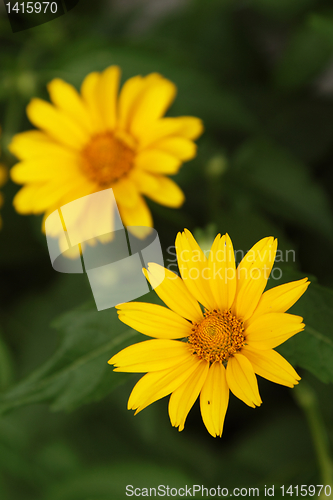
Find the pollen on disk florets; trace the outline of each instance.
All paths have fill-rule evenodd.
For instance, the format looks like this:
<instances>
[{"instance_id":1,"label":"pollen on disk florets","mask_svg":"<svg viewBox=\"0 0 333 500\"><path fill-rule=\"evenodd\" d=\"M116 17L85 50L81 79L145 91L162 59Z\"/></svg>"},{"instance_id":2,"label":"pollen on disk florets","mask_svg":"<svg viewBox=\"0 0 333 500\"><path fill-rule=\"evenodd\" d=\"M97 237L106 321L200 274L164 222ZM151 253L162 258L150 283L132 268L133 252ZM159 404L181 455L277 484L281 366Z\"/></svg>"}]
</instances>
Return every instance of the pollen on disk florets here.
<instances>
[{"instance_id":1,"label":"pollen on disk florets","mask_svg":"<svg viewBox=\"0 0 333 500\"><path fill-rule=\"evenodd\" d=\"M123 177L133 168L134 152L129 146L109 132L105 132L94 136L86 147L82 150L82 159L81 168L90 180L97 182L101 186L106 186L111 184Z\"/></svg>"},{"instance_id":2,"label":"pollen on disk florets","mask_svg":"<svg viewBox=\"0 0 333 500\"><path fill-rule=\"evenodd\" d=\"M192 327L191 333L187 339L191 352L200 358L212 363L216 361L223 362L236 353L245 345L244 327L243 322L238 319L228 310L222 312L218 310L205 311L204 318L200 323L194 323Z\"/></svg>"}]
</instances>

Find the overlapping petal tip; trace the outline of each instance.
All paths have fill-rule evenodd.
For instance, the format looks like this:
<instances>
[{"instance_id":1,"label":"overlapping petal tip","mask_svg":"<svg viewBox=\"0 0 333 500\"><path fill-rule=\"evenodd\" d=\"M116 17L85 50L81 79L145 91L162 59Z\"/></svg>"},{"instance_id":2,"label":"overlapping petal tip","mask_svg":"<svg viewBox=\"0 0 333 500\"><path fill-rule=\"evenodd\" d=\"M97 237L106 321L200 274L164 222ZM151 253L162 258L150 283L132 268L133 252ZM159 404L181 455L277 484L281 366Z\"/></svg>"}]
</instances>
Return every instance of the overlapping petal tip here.
<instances>
[{"instance_id":1,"label":"overlapping petal tip","mask_svg":"<svg viewBox=\"0 0 333 500\"><path fill-rule=\"evenodd\" d=\"M128 403L128 409L132 409L136 410L135 414L154 402L170 394L188 380L201 364L201 361L197 358L190 356L186 361L173 368L154 372L150 372L143 376L134 387L130 396Z\"/></svg>"},{"instance_id":2,"label":"overlapping petal tip","mask_svg":"<svg viewBox=\"0 0 333 500\"><path fill-rule=\"evenodd\" d=\"M156 174L176 174L181 166L181 160L175 156L167 152L161 151L158 149L148 149L138 154L135 160L135 166L139 169L147 171Z\"/></svg>"},{"instance_id":3,"label":"overlapping petal tip","mask_svg":"<svg viewBox=\"0 0 333 500\"><path fill-rule=\"evenodd\" d=\"M75 156L75 152L68 149L51 138L45 133L38 130L32 130L16 134L12 139L8 147L11 153L21 160L36 158L44 158L49 156L66 155Z\"/></svg>"},{"instance_id":4,"label":"overlapping petal tip","mask_svg":"<svg viewBox=\"0 0 333 500\"><path fill-rule=\"evenodd\" d=\"M130 346L124 349L110 359L107 363L115 365L114 371L131 372L143 373L168 369L176 366L188 360L191 356L188 346L184 343L173 340L163 339L154 339L138 343Z\"/></svg>"},{"instance_id":5,"label":"overlapping petal tip","mask_svg":"<svg viewBox=\"0 0 333 500\"><path fill-rule=\"evenodd\" d=\"M69 116L49 103L39 98L33 98L27 106L27 114L29 119L35 126L40 128L55 140L68 148L80 151L89 140L89 134L75 121Z\"/></svg>"},{"instance_id":6,"label":"overlapping petal tip","mask_svg":"<svg viewBox=\"0 0 333 500\"><path fill-rule=\"evenodd\" d=\"M197 148L196 144L189 139L184 137L167 137L155 143L154 148L160 151L162 151L177 158L182 161L188 161L192 159L196 156Z\"/></svg>"},{"instance_id":7,"label":"overlapping petal tip","mask_svg":"<svg viewBox=\"0 0 333 500\"><path fill-rule=\"evenodd\" d=\"M183 116L181 117L173 118L169 117L160 119L146 127L145 135L141 137L138 147L139 150L149 147L155 147L160 141L178 136L192 141L197 139L203 132L203 122L199 118L188 116Z\"/></svg>"},{"instance_id":8,"label":"overlapping petal tip","mask_svg":"<svg viewBox=\"0 0 333 500\"><path fill-rule=\"evenodd\" d=\"M267 350L276 347L304 329L305 325L302 317L286 313L268 313L249 320L245 332L246 343L251 347L261 350Z\"/></svg>"},{"instance_id":9,"label":"overlapping petal tip","mask_svg":"<svg viewBox=\"0 0 333 500\"><path fill-rule=\"evenodd\" d=\"M280 285L264 292L259 301L258 305L250 319L252 321L261 315L271 312L281 313L285 312L296 303L296 302L305 292L310 284L307 277L303 279Z\"/></svg>"},{"instance_id":10,"label":"overlapping petal tip","mask_svg":"<svg viewBox=\"0 0 333 500\"><path fill-rule=\"evenodd\" d=\"M92 72L85 77L82 83L81 88L81 94L84 102L86 106L89 111L91 121L94 127L96 133L102 132L104 129L104 125L102 117L100 112L100 108L98 94L101 83L101 77L100 73L96 72Z\"/></svg>"},{"instance_id":11,"label":"overlapping petal tip","mask_svg":"<svg viewBox=\"0 0 333 500\"><path fill-rule=\"evenodd\" d=\"M179 432L184 429L186 419L188 414L198 397L207 377L209 369L209 364L207 361L201 360L192 375L180 386L171 394L168 407L170 420L173 427L178 427Z\"/></svg>"},{"instance_id":12,"label":"overlapping petal tip","mask_svg":"<svg viewBox=\"0 0 333 500\"><path fill-rule=\"evenodd\" d=\"M64 184L72 178L76 179L76 175L81 176L81 173L75 169L76 159L69 154L59 152L55 157L27 159L16 164L11 170L11 179L15 182L20 184L27 183L41 183L51 181L52 179L56 179L61 176Z\"/></svg>"},{"instance_id":13,"label":"overlapping petal tip","mask_svg":"<svg viewBox=\"0 0 333 500\"><path fill-rule=\"evenodd\" d=\"M121 321L136 330L148 336L163 339L175 339L187 337L190 333L192 324L171 310L159 305L137 302L130 302L116 306L118 310L118 316Z\"/></svg>"},{"instance_id":14,"label":"overlapping petal tip","mask_svg":"<svg viewBox=\"0 0 333 500\"><path fill-rule=\"evenodd\" d=\"M238 267L236 272L237 278L237 286L236 297L231 311L239 318L245 321L251 316L255 309L265 288L274 263L277 247L277 240L272 237L267 237L256 243L244 257Z\"/></svg>"},{"instance_id":15,"label":"overlapping petal tip","mask_svg":"<svg viewBox=\"0 0 333 500\"><path fill-rule=\"evenodd\" d=\"M177 92L176 86L169 80L157 73L153 73L144 78L142 87L133 103L129 127L131 132L135 136L140 140L140 137L145 135L145 128L163 116L174 100Z\"/></svg>"},{"instance_id":16,"label":"overlapping petal tip","mask_svg":"<svg viewBox=\"0 0 333 500\"><path fill-rule=\"evenodd\" d=\"M186 228L183 233L178 233L175 242L177 256L179 271L186 286L192 295L207 309L213 309L216 305L215 300L209 285L209 271L208 262L206 257L191 233Z\"/></svg>"},{"instance_id":17,"label":"overlapping petal tip","mask_svg":"<svg viewBox=\"0 0 333 500\"><path fill-rule=\"evenodd\" d=\"M89 133L93 133L93 125L90 119L89 112L77 90L70 84L59 78L56 78L48 83L47 87L51 100L56 107L67 116L72 119L75 123L85 129Z\"/></svg>"},{"instance_id":18,"label":"overlapping petal tip","mask_svg":"<svg viewBox=\"0 0 333 500\"><path fill-rule=\"evenodd\" d=\"M180 277L168 269L166 269L155 263L148 263L148 270L142 269L145 275L157 294L161 299L169 308L182 317L194 322L200 322L203 318L203 313L196 299L191 294Z\"/></svg>"},{"instance_id":19,"label":"overlapping petal tip","mask_svg":"<svg viewBox=\"0 0 333 500\"><path fill-rule=\"evenodd\" d=\"M255 373L275 383L287 386L292 388L299 383L300 377L294 369L280 354L273 350L261 350L254 349L249 346L245 346L242 351L242 353L251 363Z\"/></svg>"}]
</instances>

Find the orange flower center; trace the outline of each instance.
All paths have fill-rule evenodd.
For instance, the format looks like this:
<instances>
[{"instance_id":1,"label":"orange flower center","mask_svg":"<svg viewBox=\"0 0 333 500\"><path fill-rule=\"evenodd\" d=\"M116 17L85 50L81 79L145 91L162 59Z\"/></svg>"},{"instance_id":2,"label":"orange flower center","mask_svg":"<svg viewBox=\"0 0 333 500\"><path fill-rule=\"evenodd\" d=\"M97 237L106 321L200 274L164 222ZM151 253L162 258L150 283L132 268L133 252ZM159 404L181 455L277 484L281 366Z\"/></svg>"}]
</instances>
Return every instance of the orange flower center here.
<instances>
[{"instance_id":1,"label":"orange flower center","mask_svg":"<svg viewBox=\"0 0 333 500\"><path fill-rule=\"evenodd\" d=\"M245 344L244 327L243 322L239 320L228 310L223 312L216 310L208 311L204 314L204 319L199 323L194 323L192 329L191 333L187 339L192 353L197 355L199 358L204 359L212 363L216 361L222 362L227 360L242 348Z\"/></svg>"},{"instance_id":2,"label":"orange flower center","mask_svg":"<svg viewBox=\"0 0 333 500\"><path fill-rule=\"evenodd\" d=\"M106 132L95 135L87 146L82 151L82 157L81 168L88 178L93 181L104 187L114 183L127 174L133 168L134 152L129 146L117 138L110 132Z\"/></svg>"}]
</instances>

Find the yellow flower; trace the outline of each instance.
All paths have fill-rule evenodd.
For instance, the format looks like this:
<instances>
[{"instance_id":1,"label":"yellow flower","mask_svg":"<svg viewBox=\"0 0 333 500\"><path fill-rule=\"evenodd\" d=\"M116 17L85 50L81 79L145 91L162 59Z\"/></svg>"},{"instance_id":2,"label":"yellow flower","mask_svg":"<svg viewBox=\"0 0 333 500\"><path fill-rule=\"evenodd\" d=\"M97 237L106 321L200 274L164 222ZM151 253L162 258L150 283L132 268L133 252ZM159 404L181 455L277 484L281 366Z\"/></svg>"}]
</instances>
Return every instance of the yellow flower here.
<instances>
[{"instance_id":1,"label":"yellow flower","mask_svg":"<svg viewBox=\"0 0 333 500\"><path fill-rule=\"evenodd\" d=\"M7 169L5 165L1 163L0 164L0 187L2 187L6 182L8 177L7 173ZM2 193L0 191L0 209L2 206L4 201ZM0 215L0 229L2 226L2 219ZM0 128L0 138L1 136L1 126ZM0 157L1 155L1 148L0 150Z\"/></svg>"},{"instance_id":2,"label":"yellow flower","mask_svg":"<svg viewBox=\"0 0 333 500\"><path fill-rule=\"evenodd\" d=\"M120 69L116 66L111 66L101 73L94 72L87 75L81 86L81 94L71 85L60 79L54 79L47 85L52 104L37 98L32 99L27 108L29 120L41 130L33 130L15 135L8 149L21 160L10 170L13 181L24 185L14 199L15 209L22 214L37 214L45 212L45 217L61 206L83 196L112 187L123 222L126 226L152 226L152 216L142 196L147 196L158 203L172 207L179 207L184 201L183 191L165 175L176 174L183 162L192 159L196 154L196 145L192 141L202 134L202 121L194 117L162 118L176 96L176 86L156 72L145 77L137 76L127 80L118 96Z\"/></svg>"},{"instance_id":3,"label":"yellow flower","mask_svg":"<svg viewBox=\"0 0 333 500\"><path fill-rule=\"evenodd\" d=\"M128 408L138 412L157 400L171 394L169 402L169 414L172 425L183 431L186 418L196 399L200 396L200 405L203 422L211 436L221 436L229 398L229 391L252 408L261 404L256 374L276 383L292 387L301 379L293 368L274 348L304 329L303 318L285 312L295 303L308 287L307 278L278 286L263 293L275 259L277 241L272 237L262 239L245 255L236 270L232 243L228 235L216 237L207 258L189 231L184 232L176 237L176 251L181 278L169 270L152 263L144 272L153 287L159 283L155 290L169 308L147 303L134 302L117 305L120 320L142 333L157 338L129 346L111 358L110 363L116 366L115 371L132 372L147 372L134 387L128 402Z\"/></svg>"}]
</instances>

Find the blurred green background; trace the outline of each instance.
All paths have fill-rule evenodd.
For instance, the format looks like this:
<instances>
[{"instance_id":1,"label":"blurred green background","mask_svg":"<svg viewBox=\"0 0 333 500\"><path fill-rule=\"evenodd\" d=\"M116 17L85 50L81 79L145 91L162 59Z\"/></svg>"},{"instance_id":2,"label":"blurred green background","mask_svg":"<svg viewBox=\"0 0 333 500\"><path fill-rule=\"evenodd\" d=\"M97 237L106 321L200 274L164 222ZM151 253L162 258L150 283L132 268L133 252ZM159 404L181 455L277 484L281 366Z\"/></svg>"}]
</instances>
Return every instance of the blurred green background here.
<instances>
[{"instance_id":1,"label":"blurred green background","mask_svg":"<svg viewBox=\"0 0 333 500\"><path fill-rule=\"evenodd\" d=\"M217 233L229 233L236 249L248 250L261 236L278 236L280 250L295 249L295 261L276 263L283 272L280 280L269 280L269 287L308 275L313 284L292 311L305 317L306 329L279 349L299 371L303 382L293 390L259 379L263 405L255 411L231 396L222 439L213 439L202 425L198 403L191 411L182 434L170 426L165 398L135 416L125 408L129 394L139 376L112 372L106 361L121 348L142 338L117 320L114 309L98 313L85 275L62 275L52 270L39 216L21 217L12 208L12 198L19 188L9 181L4 187L5 205L1 210L3 225L0 235L0 389L0 500L114 500L126 498L124 486L148 487L164 484L173 487L196 484L212 487L259 487L263 498L263 487L275 485L277 499L280 485L333 484L332 448L333 438L333 264L333 1L329 0L103 0L96 2L81 0L73 10L47 24L13 34L4 7L0 3L0 115L2 151L1 161L10 167L15 161L6 148L13 134L32 128L25 115L25 107L33 95L47 99L46 83L56 76L79 86L86 73L118 63L123 70L123 81L131 76L158 71L178 85L178 96L168 115L193 115L204 119L205 133L199 140L198 158L185 165L175 178L186 194L186 203L177 211L149 202L163 248L173 245L177 232L187 226L206 248ZM140 300L156 301L153 293Z\"/></svg>"}]
</instances>

